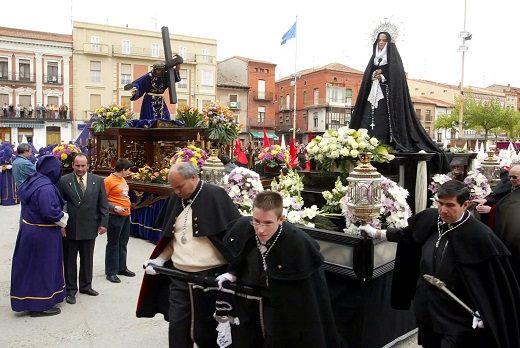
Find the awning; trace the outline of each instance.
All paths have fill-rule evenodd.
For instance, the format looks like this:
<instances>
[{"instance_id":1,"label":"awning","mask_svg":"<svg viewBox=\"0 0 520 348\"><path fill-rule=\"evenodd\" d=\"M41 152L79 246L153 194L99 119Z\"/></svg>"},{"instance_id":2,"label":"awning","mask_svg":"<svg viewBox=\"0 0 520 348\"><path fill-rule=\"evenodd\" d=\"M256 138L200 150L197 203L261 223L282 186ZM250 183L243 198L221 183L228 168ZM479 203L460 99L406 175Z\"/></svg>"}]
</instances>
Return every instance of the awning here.
<instances>
[{"instance_id":1,"label":"awning","mask_svg":"<svg viewBox=\"0 0 520 348\"><path fill-rule=\"evenodd\" d=\"M0 122L0 127L11 128L44 128L44 125L42 121L42 123L24 122Z\"/></svg>"},{"instance_id":2,"label":"awning","mask_svg":"<svg viewBox=\"0 0 520 348\"><path fill-rule=\"evenodd\" d=\"M254 138L258 138L263 139L264 135L264 133L262 132L252 132L254 131L250 132L253 137ZM266 132L268 138L270 139L279 140L279 137L273 132Z\"/></svg>"}]
</instances>

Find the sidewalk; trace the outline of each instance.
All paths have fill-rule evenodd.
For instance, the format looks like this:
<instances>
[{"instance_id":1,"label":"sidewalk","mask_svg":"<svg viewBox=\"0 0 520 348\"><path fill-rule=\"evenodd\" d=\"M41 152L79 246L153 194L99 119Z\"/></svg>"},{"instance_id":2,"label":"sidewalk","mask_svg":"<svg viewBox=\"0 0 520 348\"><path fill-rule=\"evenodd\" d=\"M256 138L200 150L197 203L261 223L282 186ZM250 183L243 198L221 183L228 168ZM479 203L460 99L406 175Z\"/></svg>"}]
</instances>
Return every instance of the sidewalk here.
<instances>
[{"instance_id":1,"label":"sidewalk","mask_svg":"<svg viewBox=\"0 0 520 348\"><path fill-rule=\"evenodd\" d=\"M106 241L106 235L99 236L96 241L95 254L93 288L99 292L99 296L94 297L77 293L77 304L71 305L64 302L58 305L62 310L61 314L50 317L34 318L25 313L16 313L11 310L9 297L10 285L11 262L17 235L20 206L0 206L0 214L2 221L0 248L0 348L37 347L59 348L72 347L89 347L93 348L110 347L168 347L168 324L161 315L152 319L135 317L135 310L143 273L142 263L150 255L154 245L142 239L130 238L128 249L128 268L138 274L132 278L120 276L122 283L114 284L105 279L104 268L104 257Z\"/></svg>"},{"instance_id":2,"label":"sidewalk","mask_svg":"<svg viewBox=\"0 0 520 348\"><path fill-rule=\"evenodd\" d=\"M149 347L159 348L168 346L168 324L161 315L152 319L135 317L135 310L143 273L142 262L147 259L154 247L153 244L144 240L131 237L128 248L128 268L138 274L132 278L120 276L122 282L118 284L111 283L105 279L104 268L104 258L106 235L99 236L96 241L95 254L93 288L101 294L95 297L77 293L77 304L71 305L64 302L58 305L63 312L55 317L31 318L27 313L16 313L11 310L9 297L11 264L17 234L20 209L20 205L14 206L0 206L0 214L3 223L0 241L0 347L5 348L33 347L62 348L88 347L93 348L118 347L132 348ZM404 341L393 346L399 348L416 348L416 334ZM374 325L384 325L382 321Z\"/></svg>"}]
</instances>

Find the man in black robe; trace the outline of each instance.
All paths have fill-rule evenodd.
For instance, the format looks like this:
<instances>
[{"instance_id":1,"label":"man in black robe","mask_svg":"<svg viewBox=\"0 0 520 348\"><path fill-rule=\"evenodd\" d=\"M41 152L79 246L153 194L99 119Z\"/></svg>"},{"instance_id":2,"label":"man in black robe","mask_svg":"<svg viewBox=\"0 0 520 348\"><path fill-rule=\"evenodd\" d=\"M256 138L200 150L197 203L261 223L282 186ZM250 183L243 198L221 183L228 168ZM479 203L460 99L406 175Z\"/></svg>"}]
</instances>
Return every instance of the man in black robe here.
<instances>
[{"instance_id":1,"label":"man in black robe","mask_svg":"<svg viewBox=\"0 0 520 348\"><path fill-rule=\"evenodd\" d=\"M174 191L166 201L156 222L156 226L161 226L163 236L149 260L145 261L146 272L141 289L136 313L138 317L152 317L161 312L169 322L169 339L170 347L183 348L193 347L194 341L200 347L216 347L216 331L217 323L213 317L215 298L215 292L201 295L193 295L193 303L190 296L190 290L186 281L174 278L170 280L154 271L152 265L168 267L173 264L172 268L195 276L214 277L224 273L231 258L229 251L224 247L222 240L226 232L226 225L241 216L232 200L223 188L203 182L198 177L199 169L196 165L186 162L173 164L167 177ZM193 310L194 318L191 317L194 303L199 303L202 310Z\"/></svg>"},{"instance_id":2,"label":"man in black robe","mask_svg":"<svg viewBox=\"0 0 520 348\"><path fill-rule=\"evenodd\" d=\"M368 129L370 135L375 137L384 143L392 146L399 152L410 152L414 153L423 150L429 153L438 154L433 158L436 173L447 173L449 169L449 164L443 151L434 143L421 124L415 112L408 88L406 75L402 61L396 46L388 32L380 32L373 46L373 53L366 67L350 123L350 128L355 129L363 128Z\"/></svg>"},{"instance_id":3,"label":"man in black robe","mask_svg":"<svg viewBox=\"0 0 520 348\"><path fill-rule=\"evenodd\" d=\"M237 309L239 324L231 326L233 346L253 348L258 347L297 347L330 348L339 347L339 341L333 316L323 264L324 259L319 250L319 245L307 234L292 224L284 221L282 197L276 192L264 191L256 196L253 203L253 217L244 217L230 224L223 242L232 253L234 258L225 274L218 277L219 285L226 281L237 281L242 284L270 291L270 298L263 298L262 311L256 305L250 306L243 300L236 298L236 305L249 307ZM258 322L261 315L265 327L265 337Z\"/></svg>"},{"instance_id":4,"label":"man in black robe","mask_svg":"<svg viewBox=\"0 0 520 348\"><path fill-rule=\"evenodd\" d=\"M520 225L520 188L520 165L515 165L510 170L509 175L511 186L511 190L506 196L496 203L490 213L492 217L491 221L493 230L495 233L506 246L511 253L510 262L517 278L520 279L520 235L519 231Z\"/></svg>"},{"instance_id":5,"label":"man in black robe","mask_svg":"<svg viewBox=\"0 0 520 348\"><path fill-rule=\"evenodd\" d=\"M520 289L514 276L508 259L509 253L507 249L488 227L470 215L466 210L469 203L470 191L462 182L452 180L441 185L438 191L438 209L427 209L413 216L408 221L410 226L400 229L377 230L368 224L359 228L371 237L399 243L397 251L392 288L392 306L396 309L408 309L413 298L415 314L419 331L419 344L429 348L448 347L520 347ZM473 310L478 312L480 318L474 317L452 298L423 279L424 274L432 275L445 283L446 287Z\"/></svg>"}]
</instances>

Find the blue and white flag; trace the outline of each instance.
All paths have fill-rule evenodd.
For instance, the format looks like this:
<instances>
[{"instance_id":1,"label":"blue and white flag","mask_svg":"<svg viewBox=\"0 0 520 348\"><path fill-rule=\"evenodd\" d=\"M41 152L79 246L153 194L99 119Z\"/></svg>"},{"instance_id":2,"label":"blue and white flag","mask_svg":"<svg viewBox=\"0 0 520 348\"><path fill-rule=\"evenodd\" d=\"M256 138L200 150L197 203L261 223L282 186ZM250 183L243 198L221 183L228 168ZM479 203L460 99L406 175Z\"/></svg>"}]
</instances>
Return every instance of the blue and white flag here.
<instances>
[{"instance_id":1,"label":"blue and white flag","mask_svg":"<svg viewBox=\"0 0 520 348\"><path fill-rule=\"evenodd\" d=\"M281 45L285 44L287 40L294 38L296 38L296 20L295 22L291 28L282 36L282 40Z\"/></svg>"}]
</instances>

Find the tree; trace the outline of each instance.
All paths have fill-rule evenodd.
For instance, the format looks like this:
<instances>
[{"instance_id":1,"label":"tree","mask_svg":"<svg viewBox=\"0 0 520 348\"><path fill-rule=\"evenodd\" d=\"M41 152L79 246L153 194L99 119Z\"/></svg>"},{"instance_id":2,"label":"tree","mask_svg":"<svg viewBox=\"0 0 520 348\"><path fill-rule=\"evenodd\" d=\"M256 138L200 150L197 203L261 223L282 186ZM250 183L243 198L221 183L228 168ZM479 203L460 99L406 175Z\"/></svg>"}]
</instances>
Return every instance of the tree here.
<instances>
[{"instance_id":1,"label":"tree","mask_svg":"<svg viewBox=\"0 0 520 348\"><path fill-rule=\"evenodd\" d=\"M487 143L489 132L495 128L504 128L504 123L501 118L503 111L501 104L497 99L494 99L482 101L476 101L472 93L466 93L465 95L463 109L463 119L467 124L466 128L476 130L484 130L484 141ZM459 115L460 105L460 97L456 99L456 105L451 114Z\"/></svg>"},{"instance_id":2,"label":"tree","mask_svg":"<svg viewBox=\"0 0 520 348\"><path fill-rule=\"evenodd\" d=\"M510 139L518 138L520 133L520 112L516 111L512 109L503 109L500 117L503 123L503 128L507 133Z\"/></svg>"},{"instance_id":3,"label":"tree","mask_svg":"<svg viewBox=\"0 0 520 348\"><path fill-rule=\"evenodd\" d=\"M454 122L458 121L458 113L457 115L452 112L453 113L447 114L440 114L436 120L435 121L435 125L434 130L441 129L452 129L453 127Z\"/></svg>"}]
</instances>

